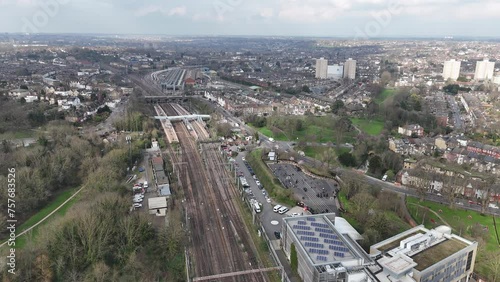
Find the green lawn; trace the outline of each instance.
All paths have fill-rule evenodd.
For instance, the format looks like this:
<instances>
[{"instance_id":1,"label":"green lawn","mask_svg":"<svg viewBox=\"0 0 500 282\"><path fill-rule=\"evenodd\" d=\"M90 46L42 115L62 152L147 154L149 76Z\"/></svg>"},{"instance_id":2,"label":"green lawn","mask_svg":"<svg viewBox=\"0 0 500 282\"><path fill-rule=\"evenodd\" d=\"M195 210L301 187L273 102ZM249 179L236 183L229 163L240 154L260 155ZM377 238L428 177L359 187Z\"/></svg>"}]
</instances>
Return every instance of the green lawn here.
<instances>
[{"instance_id":1,"label":"green lawn","mask_svg":"<svg viewBox=\"0 0 500 282\"><path fill-rule=\"evenodd\" d=\"M488 233L486 236L488 239L485 246L479 246L484 247L484 251L479 252L479 256L476 262L476 268L481 275L487 276L489 272L484 265L484 257L492 253L500 254L500 245L497 243L492 216L482 215L478 212L461 209L462 208L450 209L447 205L443 205L436 203L427 201L419 202L418 198L408 197L407 199L407 205L410 212L417 224L423 224L428 228L432 228L444 224L436 215L415 205L418 205L426 207L439 214L446 222L450 224L453 229L453 233L474 241L471 232L473 226L479 224L488 229L483 231ZM500 222L500 218L496 218L498 224Z\"/></svg>"},{"instance_id":2,"label":"green lawn","mask_svg":"<svg viewBox=\"0 0 500 282\"><path fill-rule=\"evenodd\" d=\"M307 142L316 142L320 143L337 142L333 126L329 127L314 125L310 125L304 126L304 129L300 131L296 131L288 135L284 132L279 132L277 135L273 134L272 130L267 127L258 128L251 126L257 130L262 134L268 137L273 138L278 141L294 141L298 142L302 141ZM357 132L353 132L344 135L342 142L352 143Z\"/></svg>"},{"instance_id":3,"label":"green lawn","mask_svg":"<svg viewBox=\"0 0 500 282\"><path fill-rule=\"evenodd\" d=\"M56 197L51 203L37 213L31 217L17 228L16 233L18 234L34 225L53 211L65 201L79 189L74 188L63 192ZM44 222L31 230L31 236L35 238L39 228L44 225L48 222L53 218L59 216L64 216L70 207L77 201L79 196L77 196L69 201L48 219ZM16 239L16 248L22 248L26 244L27 240L28 233Z\"/></svg>"},{"instance_id":4,"label":"green lawn","mask_svg":"<svg viewBox=\"0 0 500 282\"><path fill-rule=\"evenodd\" d=\"M312 158L320 160L323 160L325 155L328 151L329 150L333 150L335 157L335 158L339 155L345 152L347 153L350 152L350 148L341 147L341 148L322 146L306 146L303 150L306 156Z\"/></svg>"},{"instance_id":5,"label":"green lawn","mask_svg":"<svg viewBox=\"0 0 500 282\"><path fill-rule=\"evenodd\" d=\"M386 89L380 93L375 100L376 103L380 105L381 104L385 102L386 100L387 99L395 94L395 91L391 89Z\"/></svg>"},{"instance_id":6,"label":"green lawn","mask_svg":"<svg viewBox=\"0 0 500 282\"><path fill-rule=\"evenodd\" d=\"M361 130L367 134L374 136L380 135L382 131L384 128L384 122L375 120L364 119L358 118L352 118L351 120L354 125L355 125Z\"/></svg>"},{"instance_id":7,"label":"green lawn","mask_svg":"<svg viewBox=\"0 0 500 282\"><path fill-rule=\"evenodd\" d=\"M0 134L0 140L23 139L26 138L33 138L31 137L35 136L35 131L27 130L24 131L8 132L7 132Z\"/></svg>"}]
</instances>

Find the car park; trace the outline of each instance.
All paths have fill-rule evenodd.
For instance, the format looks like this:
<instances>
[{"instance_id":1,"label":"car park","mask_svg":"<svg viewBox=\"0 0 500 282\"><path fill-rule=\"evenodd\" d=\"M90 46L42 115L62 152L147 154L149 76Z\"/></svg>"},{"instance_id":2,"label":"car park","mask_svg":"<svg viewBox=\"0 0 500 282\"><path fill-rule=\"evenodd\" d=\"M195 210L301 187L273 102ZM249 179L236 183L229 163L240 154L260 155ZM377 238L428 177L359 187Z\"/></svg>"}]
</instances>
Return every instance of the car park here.
<instances>
[{"instance_id":1,"label":"car park","mask_svg":"<svg viewBox=\"0 0 500 282\"><path fill-rule=\"evenodd\" d=\"M280 205L276 205L273 209L274 212L278 212L281 207L282 209L282 206Z\"/></svg>"}]
</instances>

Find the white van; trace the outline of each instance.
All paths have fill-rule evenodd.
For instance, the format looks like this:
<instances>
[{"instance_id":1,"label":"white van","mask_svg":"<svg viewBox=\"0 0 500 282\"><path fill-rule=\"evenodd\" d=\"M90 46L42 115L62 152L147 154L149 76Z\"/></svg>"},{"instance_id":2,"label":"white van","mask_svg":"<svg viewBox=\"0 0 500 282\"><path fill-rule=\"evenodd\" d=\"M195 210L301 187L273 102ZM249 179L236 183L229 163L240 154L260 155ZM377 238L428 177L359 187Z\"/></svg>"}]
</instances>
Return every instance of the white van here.
<instances>
[{"instance_id":1,"label":"white van","mask_svg":"<svg viewBox=\"0 0 500 282\"><path fill-rule=\"evenodd\" d=\"M274 212L278 212L281 207L282 209L282 206L280 205L276 205L273 209Z\"/></svg>"},{"instance_id":2,"label":"white van","mask_svg":"<svg viewBox=\"0 0 500 282\"><path fill-rule=\"evenodd\" d=\"M252 205L254 205L254 209L256 213L260 213L261 211L261 210L260 206L258 202L256 202Z\"/></svg>"},{"instance_id":3,"label":"white van","mask_svg":"<svg viewBox=\"0 0 500 282\"><path fill-rule=\"evenodd\" d=\"M382 181L386 181L388 176L386 175L385 174L382 178Z\"/></svg>"}]
</instances>

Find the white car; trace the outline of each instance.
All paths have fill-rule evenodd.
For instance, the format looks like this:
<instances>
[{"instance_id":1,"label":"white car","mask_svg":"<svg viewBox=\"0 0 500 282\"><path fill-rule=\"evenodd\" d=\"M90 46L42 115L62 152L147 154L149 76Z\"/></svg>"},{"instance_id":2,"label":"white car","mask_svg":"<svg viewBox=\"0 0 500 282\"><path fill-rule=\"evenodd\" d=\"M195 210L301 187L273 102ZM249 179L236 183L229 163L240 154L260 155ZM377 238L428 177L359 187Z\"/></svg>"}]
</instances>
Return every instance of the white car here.
<instances>
[{"instance_id":1,"label":"white car","mask_svg":"<svg viewBox=\"0 0 500 282\"><path fill-rule=\"evenodd\" d=\"M242 161L246 161L245 157L242 157Z\"/></svg>"},{"instance_id":2,"label":"white car","mask_svg":"<svg viewBox=\"0 0 500 282\"><path fill-rule=\"evenodd\" d=\"M143 199L139 198L134 198L133 201L133 203L142 203Z\"/></svg>"},{"instance_id":3,"label":"white car","mask_svg":"<svg viewBox=\"0 0 500 282\"><path fill-rule=\"evenodd\" d=\"M300 216L300 214L298 213L292 213L291 216L294 217Z\"/></svg>"},{"instance_id":4,"label":"white car","mask_svg":"<svg viewBox=\"0 0 500 282\"><path fill-rule=\"evenodd\" d=\"M270 198L266 198L267 203L271 203L271 199Z\"/></svg>"},{"instance_id":5,"label":"white car","mask_svg":"<svg viewBox=\"0 0 500 282\"><path fill-rule=\"evenodd\" d=\"M287 207L283 207L279 209L278 212L279 214L283 214L287 212L289 209Z\"/></svg>"},{"instance_id":6,"label":"white car","mask_svg":"<svg viewBox=\"0 0 500 282\"><path fill-rule=\"evenodd\" d=\"M256 182L257 186L261 186L261 184L259 180L254 181Z\"/></svg>"},{"instance_id":7,"label":"white car","mask_svg":"<svg viewBox=\"0 0 500 282\"><path fill-rule=\"evenodd\" d=\"M140 203L134 203L133 206L135 208L141 208L142 206L142 204Z\"/></svg>"},{"instance_id":8,"label":"white car","mask_svg":"<svg viewBox=\"0 0 500 282\"><path fill-rule=\"evenodd\" d=\"M140 194L137 194L132 197L135 199L144 199L144 195Z\"/></svg>"},{"instance_id":9,"label":"white car","mask_svg":"<svg viewBox=\"0 0 500 282\"><path fill-rule=\"evenodd\" d=\"M278 212L282 207L281 205L276 205L273 209L274 212Z\"/></svg>"}]
</instances>

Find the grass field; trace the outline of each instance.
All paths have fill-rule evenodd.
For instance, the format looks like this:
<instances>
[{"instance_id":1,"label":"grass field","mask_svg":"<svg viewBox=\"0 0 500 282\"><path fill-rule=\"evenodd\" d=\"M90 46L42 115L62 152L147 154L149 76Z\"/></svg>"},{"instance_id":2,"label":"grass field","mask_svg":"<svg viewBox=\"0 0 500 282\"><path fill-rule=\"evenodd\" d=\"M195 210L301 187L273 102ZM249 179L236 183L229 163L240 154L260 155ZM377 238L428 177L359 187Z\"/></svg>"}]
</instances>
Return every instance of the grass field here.
<instances>
[{"instance_id":1,"label":"grass field","mask_svg":"<svg viewBox=\"0 0 500 282\"><path fill-rule=\"evenodd\" d=\"M303 150L306 156L316 159L320 160L324 159L322 158L328 150L332 149L335 153L335 157L345 152L349 153L351 149L342 147L337 149L336 147L318 146L306 146Z\"/></svg>"},{"instance_id":2,"label":"grass field","mask_svg":"<svg viewBox=\"0 0 500 282\"><path fill-rule=\"evenodd\" d=\"M79 189L74 188L63 192L59 195L48 205L37 213L31 217L16 229L16 233L19 233L23 231L28 229L35 224L52 212ZM32 229L30 233L22 236L16 239L16 248L23 248L28 240L27 236L36 237L39 228L54 218L60 216L64 216L70 207L77 201L79 196L77 196L69 201L48 219L43 223Z\"/></svg>"},{"instance_id":3,"label":"grass field","mask_svg":"<svg viewBox=\"0 0 500 282\"><path fill-rule=\"evenodd\" d=\"M425 201L421 202L416 198L408 197L407 200L407 206L412 216L418 224L423 224L428 228L433 228L440 225L444 225L443 221L438 218L435 214L430 212L425 209L418 206L418 205L426 207L435 212L438 213L441 218L448 223L453 230L453 233L474 241L471 232L472 228L477 224L481 224L481 230L488 233L486 236L488 239L484 246L480 246L480 248L484 247L484 251L480 252L480 256L477 262L479 261L489 254L494 253L500 254L500 245L497 243L493 221L493 217L488 215L482 215L478 212L466 210L458 208L454 209L450 209L447 205L442 205L438 203ZM481 275L487 276L489 271L485 268L484 264L477 263L476 268ZM500 224L500 217L496 219Z\"/></svg>"},{"instance_id":4,"label":"grass field","mask_svg":"<svg viewBox=\"0 0 500 282\"><path fill-rule=\"evenodd\" d=\"M382 131L384 128L384 122L380 121L364 119L357 118L353 118L352 117L351 122L364 132L369 135L375 136L380 135Z\"/></svg>"},{"instance_id":5,"label":"grass field","mask_svg":"<svg viewBox=\"0 0 500 282\"><path fill-rule=\"evenodd\" d=\"M25 130L27 131L8 132L7 132L0 134L0 140L22 139L27 138L31 138L35 136L35 131Z\"/></svg>"},{"instance_id":6,"label":"grass field","mask_svg":"<svg viewBox=\"0 0 500 282\"><path fill-rule=\"evenodd\" d=\"M384 103L386 99L387 99L395 94L395 91L391 89L386 89L380 93L375 100L376 103L380 105L380 104Z\"/></svg>"},{"instance_id":7,"label":"grass field","mask_svg":"<svg viewBox=\"0 0 500 282\"><path fill-rule=\"evenodd\" d=\"M274 135L271 129L267 127L257 128L250 125L264 135L268 137L273 138L278 141L297 141L325 143L332 142L337 142L337 140L334 129L333 125L331 126L305 125L303 130L291 133L280 132ZM341 141L343 143L352 143L357 132L353 132L344 135Z\"/></svg>"}]
</instances>

